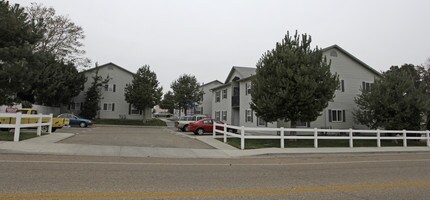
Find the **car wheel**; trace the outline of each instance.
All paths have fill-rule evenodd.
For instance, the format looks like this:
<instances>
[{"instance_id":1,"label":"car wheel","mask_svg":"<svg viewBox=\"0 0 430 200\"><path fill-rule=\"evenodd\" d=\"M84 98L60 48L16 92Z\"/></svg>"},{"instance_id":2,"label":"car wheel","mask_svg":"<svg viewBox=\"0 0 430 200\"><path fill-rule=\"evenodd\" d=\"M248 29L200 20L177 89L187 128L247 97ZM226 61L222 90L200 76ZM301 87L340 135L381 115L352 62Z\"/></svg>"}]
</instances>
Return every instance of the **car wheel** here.
<instances>
[{"instance_id":1,"label":"car wheel","mask_svg":"<svg viewBox=\"0 0 430 200\"><path fill-rule=\"evenodd\" d=\"M185 132L188 132L188 125L184 125L183 129L181 129Z\"/></svg>"},{"instance_id":2,"label":"car wheel","mask_svg":"<svg viewBox=\"0 0 430 200\"><path fill-rule=\"evenodd\" d=\"M49 127L47 126L42 126L41 128L42 132L48 132Z\"/></svg>"},{"instance_id":3,"label":"car wheel","mask_svg":"<svg viewBox=\"0 0 430 200\"><path fill-rule=\"evenodd\" d=\"M85 127L88 125L84 122L81 122L80 125L80 127L84 128Z\"/></svg>"},{"instance_id":4,"label":"car wheel","mask_svg":"<svg viewBox=\"0 0 430 200\"><path fill-rule=\"evenodd\" d=\"M204 130L201 128L197 129L196 131L198 135L203 135L204 134Z\"/></svg>"}]
</instances>

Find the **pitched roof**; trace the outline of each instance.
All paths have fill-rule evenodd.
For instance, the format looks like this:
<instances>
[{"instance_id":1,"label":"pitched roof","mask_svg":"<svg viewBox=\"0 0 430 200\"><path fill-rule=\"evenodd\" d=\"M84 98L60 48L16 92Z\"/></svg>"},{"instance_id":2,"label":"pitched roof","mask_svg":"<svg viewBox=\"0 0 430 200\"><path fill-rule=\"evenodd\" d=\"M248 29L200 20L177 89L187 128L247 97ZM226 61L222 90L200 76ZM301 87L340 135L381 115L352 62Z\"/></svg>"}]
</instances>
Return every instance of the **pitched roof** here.
<instances>
[{"instance_id":1,"label":"pitched roof","mask_svg":"<svg viewBox=\"0 0 430 200\"><path fill-rule=\"evenodd\" d=\"M370 71L374 73L379 76L382 76L381 72L379 72L368 65L351 54L336 44L333 45L322 49L322 51L327 51L334 48L338 50L343 53L356 62L360 64Z\"/></svg>"},{"instance_id":2,"label":"pitched roof","mask_svg":"<svg viewBox=\"0 0 430 200\"><path fill-rule=\"evenodd\" d=\"M135 74L131 72L126 69L119 66L111 62L98 66L99 69L105 67L110 66L114 66L126 72L132 74L130 75L134 75ZM82 73L89 72L96 69L96 67L86 70L82 71Z\"/></svg>"},{"instance_id":3,"label":"pitched roof","mask_svg":"<svg viewBox=\"0 0 430 200\"><path fill-rule=\"evenodd\" d=\"M210 84L215 83L221 84L223 83L218 80L215 80L208 83L204 84L203 84L199 87L203 87Z\"/></svg>"},{"instance_id":4,"label":"pitched roof","mask_svg":"<svg viewBox=\"0 0 430 200\"><path fill-rule=\"evenodd\" d=\"M225 84L229 81L235 70L236 71L237 71L241 77L240 77L241 79L249 77L255 74L256 68L246 67L233 66L225 82Z\"/></svg>"}]
</instances>

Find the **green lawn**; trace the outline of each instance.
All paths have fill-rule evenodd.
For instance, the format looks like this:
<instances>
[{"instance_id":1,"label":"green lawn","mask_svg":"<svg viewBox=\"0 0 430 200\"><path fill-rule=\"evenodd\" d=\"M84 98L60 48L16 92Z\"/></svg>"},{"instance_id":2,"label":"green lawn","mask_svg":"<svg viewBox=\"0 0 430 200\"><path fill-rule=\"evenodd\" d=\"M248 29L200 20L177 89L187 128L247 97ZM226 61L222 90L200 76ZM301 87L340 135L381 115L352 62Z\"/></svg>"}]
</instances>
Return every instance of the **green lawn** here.
<instances>
[{"instance_id":1,"label":"green lawn","mask_svg":"<svg viewBox=\"0 0 430 200\"><path fill-rule=\"evenodd\" d=\"M271 148L280 148L280 139L245 139L245 149ZM285 148L313 148L314 146L313 140L306 139L299 139L294 141L287 139L285 141ZM319 139L318 142L318 147L349 147L349 140L341 140ZM377 147L377 143L375 138L375 140L354 140L354 147ZM397 144L392 141L394 140L381 140L381 147L388 146L403 146L403 141L399 140ZM240 138L228 138L227 143L237 148L240 148ZM418 141L412 140L408 140L407 146L426 146L426 144ZM218 138L218 140L223 141L223 138Z\"/></svg>"},{"instance_id":2,"label":"green lawn","mask_svg":"<svg viewBox=\"0 0 430 200\"><path fill-rule=\"evenodd\" d=\"M144 124L142 120L136 120L118 119L98 119L93 123L98 124L119 125L129 125L148 126L167 126L165 122L159 119L153 119L149 120L145 123Z\"/></svg>"},{"instance_id":3,"label":"green lawn","mask_svg":"<svg viewBox=\"0 0 430 200\"><path fill-rule=\"evenodd\" d=\"M0 141L13 141L14 137L14 132L0 131ZM32 138L37 137L37 133L35 132L21 132L20 135L20 141ZM42 132L42 135L48 134Z\"/></svg>"}]
</instances>

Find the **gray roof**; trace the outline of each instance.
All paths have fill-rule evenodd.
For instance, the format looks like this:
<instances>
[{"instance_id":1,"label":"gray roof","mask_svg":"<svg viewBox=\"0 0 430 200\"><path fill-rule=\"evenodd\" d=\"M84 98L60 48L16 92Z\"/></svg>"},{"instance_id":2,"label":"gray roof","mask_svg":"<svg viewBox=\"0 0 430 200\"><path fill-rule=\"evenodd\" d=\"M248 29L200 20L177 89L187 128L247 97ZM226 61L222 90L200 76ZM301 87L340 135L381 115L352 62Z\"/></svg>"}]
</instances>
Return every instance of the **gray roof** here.
<instances>
[{"instance_id":1,"label":"gray roof","mask_svg":"<svg viewBox=\"0 0 430 200\"><path fill-rule=\"evenodd\" d=\"M111 62L110 62L99 66L98 67L99 69L105 67L110 66L114 66L126 72L132 74L130 75L134 75L135 74L127 70L126 69L119 66ZM93 68L91 68L87 70L82 71L82 73L89 72L97 68L95 67Z\"/></svg>"},{"instance_id":2,"label":"gray roof","mask_svg":"<svg viewBox=\"0 0 430 200\"><path fill-rule=\"evenodd\" d=\"M255 75L256 68L246 67L233 66L225 82L225 84L226 84L233 74L234 71L237 71L241 77L239 78L241 79L249 77L253 75Z\"/></svg>"}]
</instances>

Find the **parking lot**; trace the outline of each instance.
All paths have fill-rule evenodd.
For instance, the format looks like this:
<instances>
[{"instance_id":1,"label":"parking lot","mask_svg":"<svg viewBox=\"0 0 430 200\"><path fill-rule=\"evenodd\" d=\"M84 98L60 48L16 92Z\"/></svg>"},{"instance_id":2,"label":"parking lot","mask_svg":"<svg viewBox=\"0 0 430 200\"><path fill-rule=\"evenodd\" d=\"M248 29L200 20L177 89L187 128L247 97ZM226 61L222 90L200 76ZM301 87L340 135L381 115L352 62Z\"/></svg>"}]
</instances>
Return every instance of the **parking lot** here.
<instances>
[{"instance_id":1,"label":"parking lot","mask_svg":"<svg viewBox=\"0 0 430 200\"><path fill-rule=\"evenodd\" d=\"M121 126L106 126L96 125L89 128L68 127L58 130L58 132L67 133L73 133L76 135L74 136L59 142L60 143L78 144L101 145L129 146L144 147L182 148L201 149L212 149L214 148L196 139L191 138L175 132L177 131L173 128L159 127L143 127Z\"/></svg>"}]
</instances>

